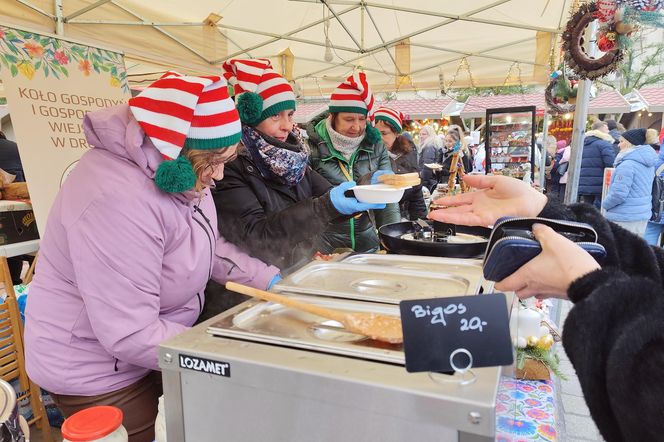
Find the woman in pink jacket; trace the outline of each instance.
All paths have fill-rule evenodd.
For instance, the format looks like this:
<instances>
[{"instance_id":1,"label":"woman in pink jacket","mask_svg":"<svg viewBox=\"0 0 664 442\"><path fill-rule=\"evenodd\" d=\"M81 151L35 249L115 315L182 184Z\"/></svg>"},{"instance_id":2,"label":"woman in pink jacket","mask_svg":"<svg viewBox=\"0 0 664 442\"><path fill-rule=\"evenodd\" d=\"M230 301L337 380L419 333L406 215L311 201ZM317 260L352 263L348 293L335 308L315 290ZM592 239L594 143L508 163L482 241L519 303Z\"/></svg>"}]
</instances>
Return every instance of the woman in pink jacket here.
<instances>
[{"instance_id":1,"label":"woman in pink jacket","mask_svg":"<svg viewBox=\"0 0 664 442\"><path fill-rule=\"evenodd\" d=\"M61 189L51 209L26 312L25 342L28 376L49 391L66 416L86 407L103 404L121 407L131 442L152 441L161 383L158 371L158 343L190 328L202 310L204 288L210 277L222 283L230 280L265 289L278 277L278 269L248 256L218 236L216 212L208 187L215 179L222 179L224 164L234 158L242 130L237 112L228 95L226 81L220 77L188 77L170 72L124 105L88 113L84 120L85 134L92 149L85 153Z\"/></svg>"}]
</instances>

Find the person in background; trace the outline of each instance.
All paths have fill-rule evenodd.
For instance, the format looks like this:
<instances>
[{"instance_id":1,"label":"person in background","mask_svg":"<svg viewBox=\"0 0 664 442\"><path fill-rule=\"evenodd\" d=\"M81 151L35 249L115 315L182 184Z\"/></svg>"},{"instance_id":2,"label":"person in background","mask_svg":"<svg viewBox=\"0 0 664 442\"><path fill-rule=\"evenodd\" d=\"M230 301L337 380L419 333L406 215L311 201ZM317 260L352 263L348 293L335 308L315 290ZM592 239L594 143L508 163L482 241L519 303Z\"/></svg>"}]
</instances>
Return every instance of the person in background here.
<instances>
[{"instance_id":1,"label":"person in background","mask_svg":"<svg viewBox=\"0 0 664 442\"><path fill-rule=\"evenodd\" d=\"M468 174L472 169L472 159L468 148L465 144L465 139L463 135L463 131L460 126L455 125L451 125L448 129L446 136L440 163L443 167L438 176L438 181L443 183L447 182L450 175L450 171L452 164L453 155L458 152L460 161L463 165L464 169ZM461 173L457 173L457 181L460 182Z\"/></svg>"},{"instance_id":2,"label":"person in background","mask_svg":"<svg viewBox=\"0 0 664 442\"><path fill-rule=\"evenodd\" d=\"M314 240L334 222L345 220L346 216L365 211L382 209L386 206L360 203L353 197L344 197L344 193L353 183L343 182L335 188L308 165L309 149L294 126L293 117L296 106L295 95L289 83L273 69L268 59L233 59L223 64L224 76L235 89L236 101L242 125L242 138L238 148L238 157L226 166L223 180L216 182L216 187L212 192L217 210L220 234L257 258L280 268L284 275L313 260L315 252Z\"/></svg>"},{"instance_id":3,"label":"person in background","mask_svg":"<svg viewBox=\"0 0 664 442\"><path fill-rule=\"evenodd\" d=\"M480 144L476 146L472 149L473 159L473 168L472 172L475 173L482 173L482 174L486 173L486 152L485 145L484 141L480 141Z\"/></svg>"},{"instance_id":4,"label":"person in background","mask_svg":"<svg viewBox=\"0 0 664 442\"><path fill-rule=\"evenodd\" d=\"M658 134L656 130L651 128L646 130L646 144L649 144L659 155L660 148L660 144Z\"/></svg>"},{"instance_id":5,"label":"person in background","mask_svg":"<svg viewBox=\"0 0 664 442\"><path fill-rule=\"evenodd\" d=\"M251 257L218 235L216 213L208 187L223 176L224 163L234 158L241 131L239 116L228 94L227 82L219 76L193 77L169 72L125 104L87 113L82 124L90 147L62 186L50 210L46 230L41 241L39 257L27 304L25 332L25 355L27 375L50 393L65 416L95 405L114 405L122 410L130 442L153 442L157 402L162 390L158 362L158 344L190 328L202 310L204 286L211 277L221 283L233 281L266 290L279 278L279 270Z\"/></svg>"},{"instance_id":6,"label":"person in background","mask_svg":"<svg viewBox=\"0 0 664 442\"><path fill-rule=\"evenodd\" d=\"M306 129L309 134L310 162L312 168L335 186L348 182L347 188L353 187L355 183L362 184L376 183L378 175L392 172L389 157L378 130L372 125L374 106L374 98L364 73L360 72L350 76L332 93L329 107L330 115L313 127ZM393 203L380 210L365 211L347 221L331 225L318 239L318 250L324 253L330 253L339 248L349 248L358 252L370 252L379 249L378 229L383 225L401 221L398 203Z\"/></svg>"},{"instance_id":7,"label":"person in background","mask_svg":"<svg viewBox=\"0 0 664 442\"><path fill-rule=\"evenodd\" d=\"M571 145L566 145L565 140L559 141L559 145L564 145L561 156L560 156L558 169L557 173L560 177L559 180L558 193L558 197L561 202L564 201L569 173L569 163L571 156ZM564 171L560 168L564 168ZM563 172L561 176L561 171Z\"/></svg>"},{"instance_id":8,"label":"person in background","mask_svg":"<svg viewBox=\"0 0 664 442\"><path fill-rule=\"evenodd\" d=\"M567 148L567 158L564 158L567 145L566 140L560 140L556 142L556 149L549 173L550 177L547 181L550 187L547 188L547 195L551 198L564 199L567 176L567 171L570 154L570 150ZM565 177L565 182L561 183L562 177Z\"/></svg>"},{"instance_id":9,"label":"person in background","mask_svg":"<svg viewBox=\"0 0 664 442\"><path fill-rule=\"evenodd\" d=\"M610 134L614 140L613 144L615 149L616 155L620 150L618 145L619 143L621 134L625 130L618 130L617 123L614 119L605 120L606 124Z\"/></svg>"},{"instance_id":10,"label":"person in background","mask_svg":"<svg viewBox=\"0 0 664 442\"><path fill-rule=\"evenodd\" d=\"M649 220L645 231L644 238L649 245L661 246L661 235L664 231L664 216L660 216L660 218L655 220ZM660 149L658 144L654 144L659 141L657 131L653 129L648 129L646 133L646 142L658 152L658 160L656 166L656 173L664 164L664 150ZM652 204L656 204L654 200L660 199L656 195L651 197ZM664 169L660 174L660 176L664 176Z\"/></svg>"},{"instance_id":11,"label":"person in background","mask_svg":"<svg viewBox=\"0 0 664 442\"><path fill-rule=\"evenodd\" d=\"M586 404L604 440L611 442L660 440L664 430L661 402L664 392L664 378L653 374L660 373L664 362L664 329L661 325L664 314L664 249L648 246L643 239L607 220L593 207L583 204L563 206L547 200L543 194L516 179L502 176L467 176L463 179L477 191L443 198L435 203L447 208L430 212L429 218L442 222L466 225L491 226L502 216L536 217L589 223L598 234L598 242L606 248L607 256L601 266L582 248L543 225L535 225L533 231L543 251L510 276L496 284L496 290L515 291L519 298L558 298L574 302L563 327L563 346L577 374Z\"/></svg>"},{"instance_id":12,"label":"person in background","mask_svg":"<svg viewBox=\"0 0 664 442\"><path fill-rule=\"evenodd\" d=\"M17 144L12 141L7 139L4 133L0 130L0 169L15 176L14 182L25 182L25 175L23 169ZM32 263L34 257L29 255L21 255L7 258L8 265L13 285L17 285L22 283L21 275L24 262Z\"/></svg>"},{"instance_id":13,"label":"person in background","mask_svg":"<svg viewBox=\"0 0 664 442\"><path fill-rule=\"evenodd\" d=\"M634 129L624 132L621 136L619 145L620 151L616 158L613 172L607 194L602 203L602 208L606 210L605 218L640 236L644 235L647 223L651 216L652 200L652 184L654 176L655 166L658 160L657 155L651 147L646 144L646 129Z\"/></svg>"},{"instance_id":14,"label":"person in background","mask_svg":"<svg viewBox=\"0 0 664 442\"><path fill-rule=\"evenodd\" d=\"M419 152L418 168L423 187L426 187L431 194L435 189L439 181L437 178L435 170L425 165L428 164L440 164L442 150L434 129L430 126L426 125L421 128L419 133L420 143L418 148Z\"/></svg>"},{"instance_id":15,"label":"person in background","mask_svg":"<svg viewBox=\"0 0 664 442\"><path fill-rule=\"evenodd\" d=\"M0 168L16 177L14 181L17 182L24 182L26 181L17 144L13 141L7 139L4 133L0 130Z\"/></svg>"},{"instance_id":16,"label":"person in background","mask_svg":"<svg viewBox=\"0 0 664 442\"><path fill-rule=\"evenodd\" d=\"M547 193L556 194L558 193L558 188L557 184L558 180L555 174L552 170L556 164L554 160L557 152L557 139L552 135L548 135L544 144L544 149L541 148L541 143L538 143L539 150L544 151L546 155L545 160L545 186Z\"/></svg>"},{"instance_id":17,"label":"person in background","mask_svg":"<svg viewBox=\"0 0 664 442\"><path fill-rule=\"evenodd\" d=\"M383 106L378 108L374 114L376 126L380 133L384 144L387 148L391 163L392 169L396 174L401 174L417 172L417 154L415 144L402 134L403 114L391 108ZM399 203L402 218L408 220L424 219L428 213L424 200L421 184L405 190L402 198Z\"/></svg>"},{"instance_id":18,"label":"person in background","mask_svg":"<svg viewBox=\"0 0 664 442\"><path fill-rule=\"evenodd\" d=\"M578 194L581 201L589 204L593 204L596 208L600 207L602 189L603 183L604 169L612 167L614 163L616 154L613 147L613 138L609 133L607 124L601 121L597 121L592 126L592 130L585 134L579 177Z\"/></svg>"}]
</instances>

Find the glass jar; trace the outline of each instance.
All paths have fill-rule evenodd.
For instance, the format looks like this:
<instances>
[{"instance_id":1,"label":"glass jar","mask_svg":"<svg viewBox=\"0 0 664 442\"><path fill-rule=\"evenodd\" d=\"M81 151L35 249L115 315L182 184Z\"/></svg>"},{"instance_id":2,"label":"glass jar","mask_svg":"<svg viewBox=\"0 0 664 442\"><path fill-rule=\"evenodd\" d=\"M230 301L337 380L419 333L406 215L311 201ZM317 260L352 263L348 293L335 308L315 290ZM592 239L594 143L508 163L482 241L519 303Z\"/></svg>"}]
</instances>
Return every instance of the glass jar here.
<instances>
[{"instance_id":1,"label":"glass jar","mask_svg":"<svg viewBox=\"0 0 664 442\"><path fill-rule=\"evenodd\" d=\"M80 411L74 414L65 420L62 426L61 430L63 438L63 442L128 442L128 435L126 430L122 424L123 414L119 408L111 406L95 406Z\"/></svg>"}]
</instances>

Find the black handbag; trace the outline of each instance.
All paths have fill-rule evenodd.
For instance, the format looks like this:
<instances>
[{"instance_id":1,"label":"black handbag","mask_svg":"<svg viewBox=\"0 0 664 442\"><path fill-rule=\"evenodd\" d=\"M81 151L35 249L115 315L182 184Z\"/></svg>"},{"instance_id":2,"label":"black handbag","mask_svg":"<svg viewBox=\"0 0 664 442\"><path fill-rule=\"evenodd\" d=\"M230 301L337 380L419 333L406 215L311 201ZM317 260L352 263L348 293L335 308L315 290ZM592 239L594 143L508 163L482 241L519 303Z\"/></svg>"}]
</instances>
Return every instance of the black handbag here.
<instances>
[{"instance_id":1,"label":"black handbag","mask_svg":"<svg viewBox=\"0 0 664 442\"><path fill-rule=\"evenodd\" d=\"M509 217L499 219L494 226L488 242L483 264L483 274L486 279L492 281L500 281L514 273L522 266L539 254L542 250L532 231L533 224L537 223L546 225L577 244L589 253L600 265L606 256L606 251L602 245L597 242L597 233L590 225L580 222L556 220L535 217L529 218L518 218Z\"/></svg>"}]
</instances>

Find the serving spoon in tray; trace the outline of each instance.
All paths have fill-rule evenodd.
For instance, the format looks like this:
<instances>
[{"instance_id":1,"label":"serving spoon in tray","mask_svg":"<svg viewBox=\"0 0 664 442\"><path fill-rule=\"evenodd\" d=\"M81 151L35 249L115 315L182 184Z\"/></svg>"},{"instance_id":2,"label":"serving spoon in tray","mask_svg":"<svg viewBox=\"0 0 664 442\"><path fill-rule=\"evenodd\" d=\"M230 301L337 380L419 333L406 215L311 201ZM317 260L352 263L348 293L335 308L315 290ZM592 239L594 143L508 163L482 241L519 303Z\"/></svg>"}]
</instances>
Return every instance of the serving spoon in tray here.
<instances>
[{"instance_id":1,"label":"serving spoon in tray","mask_svg":"<svg viewBox=\"0 0 664 442\"><path fill-rule=\"evenodd\" d=\"M328 308L289 298L289 297L258 289L232 282L226 282L226 289L246 295L273 302L310 313L315 315L334 320L342 324L348 331L368 336L369 338L394 344L403 343L401 321L399 317L375 313L353 312L347 312Z\"/></svg>"}]
</instances>

